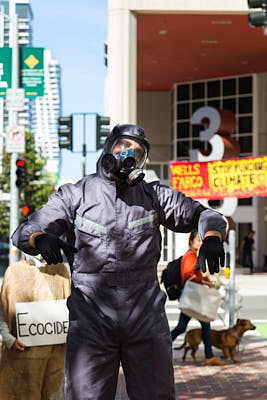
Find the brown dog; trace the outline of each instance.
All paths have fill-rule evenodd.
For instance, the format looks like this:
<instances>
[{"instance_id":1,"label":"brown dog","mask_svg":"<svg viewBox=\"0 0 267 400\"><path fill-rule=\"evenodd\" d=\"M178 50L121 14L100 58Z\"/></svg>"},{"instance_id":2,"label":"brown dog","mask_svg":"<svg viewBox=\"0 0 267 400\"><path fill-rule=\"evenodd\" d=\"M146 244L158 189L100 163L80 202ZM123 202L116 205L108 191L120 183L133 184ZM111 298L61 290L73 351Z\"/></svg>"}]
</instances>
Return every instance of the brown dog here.
<instances>
[{"instance_id":1,"label":"brown dog","mask_svg":"<svg viewBox=\"0 0 267 400\"><path fill-rule=\"evenodd\" d=\"M238 319L236 323L232 328L219 331L215 330L211 330L211 337L212 345L222 350L224 355L220 358L226 359L230 356L233 362L237 363L241 362L235 358L235 348L239 343L240 339L244 333L248 330L253 330L257 328L252 324L250 320L244 319ZM202 340L202 329L192 329L186 333L183 345L174 349L179 350L185 347L184 351L183 360L185 361L187 352L191 349L191 354L195 362L198 363L200 362L195 355Z\"/></svg>"}]
</instances>

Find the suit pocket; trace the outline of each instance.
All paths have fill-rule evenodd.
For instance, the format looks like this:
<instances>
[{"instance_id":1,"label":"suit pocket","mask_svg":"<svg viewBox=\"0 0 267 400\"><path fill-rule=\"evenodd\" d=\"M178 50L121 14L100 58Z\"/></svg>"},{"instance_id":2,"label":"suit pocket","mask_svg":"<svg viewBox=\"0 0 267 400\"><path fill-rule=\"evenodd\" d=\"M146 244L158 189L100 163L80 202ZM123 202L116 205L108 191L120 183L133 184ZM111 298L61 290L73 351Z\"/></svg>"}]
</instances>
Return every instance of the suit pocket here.
<instances>
[{"instance_id":1,"label":"suit pocket","mask_svg":"<svg viewBox=\"0 0 267 400\"><path fill-rule=\"evenodd\" d=\"M95 269L96 271L106 262L107 256L107 228L93 221L80 216L76 214L75 225L75 231L76 241L79 252L79 257L81 257L81 261L83 264L86 260L88 257L89 269Z\"/></svg>"}]
</instances>

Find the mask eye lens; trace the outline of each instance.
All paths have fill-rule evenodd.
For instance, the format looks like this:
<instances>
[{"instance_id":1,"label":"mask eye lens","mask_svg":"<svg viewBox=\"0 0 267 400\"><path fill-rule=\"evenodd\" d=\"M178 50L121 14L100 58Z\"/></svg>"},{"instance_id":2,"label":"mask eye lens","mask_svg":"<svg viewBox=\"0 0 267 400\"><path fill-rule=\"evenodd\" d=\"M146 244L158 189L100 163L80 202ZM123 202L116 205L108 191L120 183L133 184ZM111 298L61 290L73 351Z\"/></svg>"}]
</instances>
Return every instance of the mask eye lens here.
<instances>
[{"instance_id":1,"label":"mask eye lens","mask_svg":"<svg viewBox=\"0 0 267 400\"><path fill-rule=\"evenodd\" d=\"M135 149L135 153L138 161L141 161L144 155L144 152L143 151L139 149Z\"/></svg>"},{"instance_id":2,"label":"mask eye lens","mask_svg":"<svg viewBox=\"0 0 267 400\"><path fill-rule=\"evenodd\" d=\"M117 146L120 150L121 151L128 149L131 145L132 144L128 142L128 141L124 139L117 142L119 143L116 144L116 148Z\"/></svg>"},{"instance_id":3,"label":"mask eye lens","mask_svg":"<svg viewBox=\"0 0 267 400\"><path fill-rule=\"evenodd\" d=\"M133 140L129 140L126 138L121 138L113 145L112 152L116 154L117 153L127 152L131 149L133 150L135 155L134 156L136 164L137 167L142 164L143 161L145 156L145 150L140 144Z\"/></svg>"}]
</instances>

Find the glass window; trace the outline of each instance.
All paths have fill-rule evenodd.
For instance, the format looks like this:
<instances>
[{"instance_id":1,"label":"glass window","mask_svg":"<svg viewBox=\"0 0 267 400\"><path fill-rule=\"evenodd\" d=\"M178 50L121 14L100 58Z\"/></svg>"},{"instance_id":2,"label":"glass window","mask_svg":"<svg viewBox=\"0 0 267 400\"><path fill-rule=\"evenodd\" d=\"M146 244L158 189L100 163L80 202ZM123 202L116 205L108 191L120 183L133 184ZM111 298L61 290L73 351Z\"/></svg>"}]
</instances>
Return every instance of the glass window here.
<instances>
[{"instance_id":1,"label":"glass window","mask_svg":"<svg viewBox=\"0 0 267 400\"><path fill-rule=\"evenodd\" d=\"M192 143L192 149L199 149L200 147L200 141L198 140L193 140Z\"/></svg>"},{"instance_id":2,"label":"glass window","mask_svg":"<svg viewBox=\"0 0 267 400\"><path fill-rule=\"evenodd\" d=\"M189 84L186 85L178 85L177 90L177 101L189 100Z\"/></svg>"},{"instance_id":3,"label":"glass window","mask_svg":"<svg viewBox=\"0 0 267 400\"><path fill-rule=\"evenodd\" d=\"M238 223L238 243L240 248L241 242L244 238L244 237L248 235L248 234L252 229L252 223Z\"/></svg>"},{"instance_id":4,"label":"glass window","mask_svg":"<svg viewBox=\"0 0 267 400\"><path fill-rule=\"evenodd\" d=\"M199 149L203 155L207 155L206 156L210 154L212 150L212 147L210 143L206 141L200 141L199 144Z\"/></svg>"},{"instance_id":5,"label":"glass window","mask_svg":"<svg viewBox=\"0 0 267 400\"><path fill-rule=\"evenodd\" d=\"M178 103L177 108L177 118L178 120L189 119L190 115L189 110L189 103Z\"/></svg>"},{"instance_id":6,"label":"glass window","mask_svg":"<svg viewBox=\"0 0 267 400\"><path fill-rule=\"evenodd\" d=\"M204 130L204 129L203 125L199 124L192 124L192 137L199 137L200 133L200 131Z\"/></svg>"},{"instance_id":7,"label":"glass window","mask_svg":"<svg viewBox=\"0 0 267 400\"><path fill-rule=\"evenodd\" d=\"M193 83L192 86L192 97L193 99L197 99L204 98L205 94L205 88L204 83L200 82L202 83Z\"/></svg>"},{"instance_id":8,"label":"glass window","mask_svg":"<svg viewBox=\"0 0 267 400\"><path fill-rule=\"evenodd\" d=\"M163 167L163 178L164 180L168 180L169 178L169 166L168 164L164 164Z\"/></svg>"},{"instance_id":9,"label":"glass window","mask_svg":"<svg viewBox=\"0 0 267 400\"><path fill-rule=\"evenodd\" d=\"M190 143L189 141L180 141L178 142L177 143L177 156L178 158L183 157L188 157L189 153Z\"/></svg>"},{"instance_id":10,"label":"glass window","mask_svg":"<svg viewBox=\"0 0 267 400\"><path fill-rule=\"evenodd\" d=\"M18 14L19 18L29 18L29 6L26 4L16 4L16 13Z\"/></svg>"},{"instance_id":11,"label":"glass window","mask_svg":"<svg viewBox=\"0 0 267 400\"><path fill-rule=\"evenodd\" d=\"M185 138L189 137L189 128L190 130L189 122L184 122L180 123L177 123L177 138Z\"/></svg>"},{"instance_id":12,"label":"glass window","mask_svg":"<svg viewBox=\"0 0 267 400\"><path fill-rule=\"evenodd\" d=\"M223 81L223 96L227 96L236 94L236 80L234 79L226 79L224 80Z\"/></svg>"},{"instance_id":13,"label":"glass window","mask_svg":"<svg viewBox=\"0 0 267 400\"><path fill-rule=\"evenodd\" d=\"M248 116L246 117L239 117L238 120L238 131L240 134L245 133L251 133L252 131L252 117Z\"/></svg>"},{"instance_id":14,"label":"glass window","mask_svg":"<svg viewBox=\"0 0 267 400\"><path fill-rule=\"evenodd\" d=\"M218 100L214 100L212 101L208 101L207 105L211 107L218 108L220 108L220 101Z\"/></svg>"},{"instance_id":15,"label":"glass window","mask_svg":"<svg viewBox=\"0 0 267 400\"><path fill-rule=\"evenodd\" d=\"M208 83L208 97L220 97L220 81L211 81L209 82Z\"/></svg>"},{"instance_id":16,"label":"glass window","mask_svg":"<svg viewBox=\"0 0 267 400\"><path fill-rule=\"evenodd\" d=\"M240 97L239 100L239 114L250 113L252 113L252 98L251 96L249 97Z\"/></svg>"},{"instance_id":17,"label":"glass window","mask_svg":"<svg viewBox=\"0 0 267 400\"><path fill-rule=\"evenodd\" d=\"M242 137L243 136L239 137L240 151L240 153L252 153L252 136L246 136Z\"/></svg>"},{"instance_id":18,"label":"glass window","mask_svg":"<svg viewBox=\"0 0 267 400\"><path fill-rule=\"evenodd\" d=\"M239 94L253 93L252 92L252 78L251 76L249 77L245 77L239 78Z\"/></svg>"},{"instance_id":19,"label":"glass window","mask_svg":"<svg viewBox=\"0 0 267 400\"><path fill-rule=\"evenodd\" d=\"M236 99L234 98L230 98L232 99L224 99L223 102L223 109L232 111L235 115L236 111Z\"/></svg>"},{"instance_id":20,"label":"glass window","mask_svg":"<svg viewBox=\"0 0 267 400\"><path fill-rule=\"evenodd\" d=\"M9 14L9 1L2 1L2 5L4 6L4 12L5 14Z\"/></svg>"},{"instance_id":21,"label":"glass window","mask_svg":"<svg viewBox=\"0 0 267 400\"><path fill-rule=\"evenodd\" d=\"M209 206L215 209L221 206L222 205L222 201L224 200L209 200L208 202Z\"/></svg>"},{"instance_id":22,"label":"glass window","mask_svg":"<svg viewBox=\"0 0 267 400\"><path fill-rule=\"evenodd\" d=\"M243 206L252 205L252 198L242 198L238 199L238 205Z\"/></svg>"},{"instance_id":23,"label":"glass window","mask_svg":"<svg viewBox=\"0 0 267 400\"><path fill-rule=\"evenodd\" d=\"M204 101L202 102L193 102L192 105L192 113L199 108L204 106L205 105Z\"/></svg>"}]
</instances>

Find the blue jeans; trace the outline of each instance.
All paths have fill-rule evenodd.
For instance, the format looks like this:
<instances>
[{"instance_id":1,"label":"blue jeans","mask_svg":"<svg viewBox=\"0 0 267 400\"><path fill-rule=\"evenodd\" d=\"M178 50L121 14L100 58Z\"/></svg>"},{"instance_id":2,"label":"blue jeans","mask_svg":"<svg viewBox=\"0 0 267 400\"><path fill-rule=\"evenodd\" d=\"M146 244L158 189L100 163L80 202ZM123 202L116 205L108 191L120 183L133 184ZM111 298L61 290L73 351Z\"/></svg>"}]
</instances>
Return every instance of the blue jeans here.
<instances>
[{"instance_id":1,"label":"blue jeans","mask_svg":"<svg viewBox=\"0 0 267 400\"><path fill-rule=\"evenodd\" d=\"M210 323L199 321L201 325L202 329L202 338L204 345L205 351L205 355L206 359L214 357L212 350L211 341ZM185 332L188 324L191 318L181 312L178 324L172 331L171 334L173 342L177 336Z\"/></svg>"}]
</instances>

